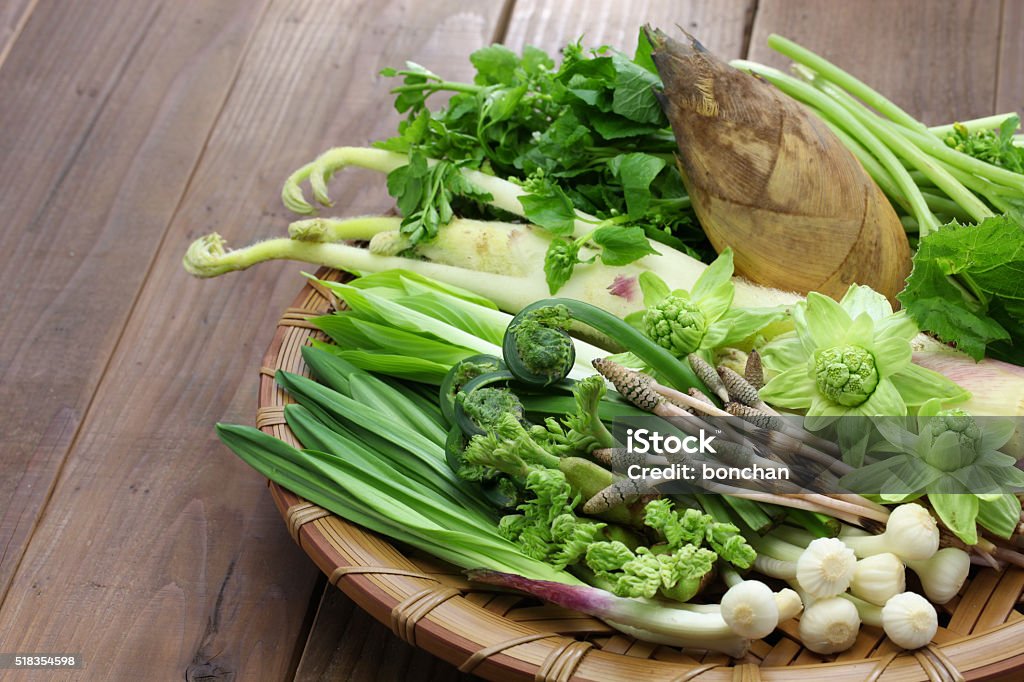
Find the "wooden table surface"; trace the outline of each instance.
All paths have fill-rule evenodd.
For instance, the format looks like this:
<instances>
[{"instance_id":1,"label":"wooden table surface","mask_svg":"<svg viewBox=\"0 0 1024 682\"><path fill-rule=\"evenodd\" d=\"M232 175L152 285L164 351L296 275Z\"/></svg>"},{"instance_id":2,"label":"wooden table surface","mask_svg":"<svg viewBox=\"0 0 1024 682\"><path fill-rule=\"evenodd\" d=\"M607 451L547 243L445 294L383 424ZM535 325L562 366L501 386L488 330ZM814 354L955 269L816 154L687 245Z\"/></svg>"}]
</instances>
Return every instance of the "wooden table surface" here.
<instances>
[{"instance_id":1,"label":"wooden table surface","mask_svg":"<svg viewBox=\"0 0 1024 682\"><path fill-rule=\"evenodd\" d=\"M258 364L279 316L302 284L299 265L275 263L213 281L192 280L180 268L181 255L193 239L215 229L236 245L282 233L290 218L277 197L287 174L331 145L364 143L389 134L398 121L379 70L411 59L451 76L467 77L467 54L492 41L554 50L583 34L588 45L607 43L632 51L638 25L683 26L719 54L783 65L765 46L767 34L780 31L845 66L930 124L1024 108L1024 0L904 1L724 0L433 0L424 2L331 0L1 0L0 5L0 462L0 652L68 652L84 656L84 671L0 671L1 679L178 680L455 679L454 668L400 642L325 581L290 538L261 478L219 444L212 429L215 421L254 422ZM352 172L333 184L339 213L351 215L388 208L381 179Z\"/></svg>"}]
</instances>

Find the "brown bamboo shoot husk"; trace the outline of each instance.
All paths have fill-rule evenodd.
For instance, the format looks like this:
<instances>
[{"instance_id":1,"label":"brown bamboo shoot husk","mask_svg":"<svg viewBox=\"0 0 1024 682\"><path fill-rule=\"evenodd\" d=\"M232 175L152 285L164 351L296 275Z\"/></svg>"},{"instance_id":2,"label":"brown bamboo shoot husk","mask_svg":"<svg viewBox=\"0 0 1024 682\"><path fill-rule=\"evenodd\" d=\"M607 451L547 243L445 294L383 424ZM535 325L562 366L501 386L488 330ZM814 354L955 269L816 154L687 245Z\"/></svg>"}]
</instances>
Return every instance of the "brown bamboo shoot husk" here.
<instances>
[{"instance_id":1,"label":"brown bamboo shoot husk","mask_svg":"<svg viewBox=\"0 0 1024 682\"><path fill-rule=\"evenodd\" d=\"M647 29L654 49L653 58L665 87L660 98L679 145L679 168L700 222L716 250L732 247L737 274L764 286L804 293L815 290L839 298L851 284L866 284L893 300L904 284L910 268L910 250L903 227L888 200L853 155L816 115L760 79L739 71L712 55L692 37L682 43Z\"/></svg>"}]
</instances>

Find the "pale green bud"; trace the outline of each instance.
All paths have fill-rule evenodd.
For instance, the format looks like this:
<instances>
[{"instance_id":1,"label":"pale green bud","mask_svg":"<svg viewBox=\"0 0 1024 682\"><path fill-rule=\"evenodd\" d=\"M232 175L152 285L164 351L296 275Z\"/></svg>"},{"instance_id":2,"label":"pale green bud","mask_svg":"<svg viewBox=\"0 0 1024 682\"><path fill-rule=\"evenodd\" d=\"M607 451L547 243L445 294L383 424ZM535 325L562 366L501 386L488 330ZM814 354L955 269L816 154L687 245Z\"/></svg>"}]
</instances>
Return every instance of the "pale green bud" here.
<instances>
[{"instance_id":1,"label":"pale green bud","mask_svg":"<svg viewBox=\"0 0 1024 682\"><path fill-rule=\"evenodd\" d=\"M849 407L854 407L866 401L875 389L879 379L873 356L865 348L851 345L831 348L817 353L815 366L816 384L820 393L836 403Z\"/></svg>"},{"instance_id":2,"label":"pale green bud","mask_svg":"<svg viewBox=\"0 0 1024 682\"><path fill-rule=\"evenodd\" d=\"M648 337L681 359L699 348L708 326L705 314L691 301L677 296L669 295L657 304L647 309L643 318L645 332Z\"/></svg>"}]
</instances>

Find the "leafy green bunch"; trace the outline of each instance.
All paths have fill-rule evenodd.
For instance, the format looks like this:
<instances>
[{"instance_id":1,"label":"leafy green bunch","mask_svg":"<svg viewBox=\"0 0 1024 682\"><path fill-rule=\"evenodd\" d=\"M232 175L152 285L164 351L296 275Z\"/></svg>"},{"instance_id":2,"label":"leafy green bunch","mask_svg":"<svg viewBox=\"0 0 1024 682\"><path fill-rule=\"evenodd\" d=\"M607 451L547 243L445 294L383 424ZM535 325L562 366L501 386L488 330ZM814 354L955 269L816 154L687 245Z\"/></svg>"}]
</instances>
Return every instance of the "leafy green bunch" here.
<instances>
[{"instance_id":1,"label":"leafy green bunch","mask_svg":"<svg viewBox=\"0 0 1024 682\"><path fill-rule=\"evenodd\" d=\"M745 569L752 565L756 554L743 538L736 526L716 521L713 517L691 508L679 512L667 498L648 502L644 510L644 522L658 541L649 547L630 548L618 540L594 542L586 549L585 563L595 576L595 583L619 596L651 598L658 594L679 601L688 601L697 593L703 580L719 559Z\"/></svg>"},{"instance_id":2,"label":"leafy green bunch","mask_svg":"<svg viewBox=\"0 0 1024 682\"><path fill-rule=\"evenodd\" d=\"M499 530L502 536L517 544L528 557L544 561L560 569L577 562L585 553L605 524L575 517L574 509L580 502L580 494L574 494L564 474L556 469L539 467L530 471L525 480L525 487L533 496L519 507L520 514L508 515L500 519Z\"/></svg>"},{"instance_id":3,"label":"leafy green bunch","mask_svg":"<svg viewBox=\"0 0 1024 682\"><path fill-rule=\"evenodd\" d=\"M410 154L410 165L392 171L388 185L405 218L403 230L414 242L430 238L453 211L469 217L494 217L480 204L481 192L452 182L460 166L519 181L526 192L520 199L526 218L555 236L545 265L552 294L567 280L575 266L599 258L608 265L623 265L655 251L649 239L701 257L713 254L695 219L674 161L676 143L654 91L661 84L650 56L651 47L642 34L633 59L604 46L587 52L578 42L564 48L560 66L544 51L527 46L520 56L498 44L475 51L469 58L476 70L472 83L450 81L416 63L407 63L405 69L384 69L383 75L402 78L402 84L394 88L396 110L407 115L395 137L376 143L377 147ZM595 218L589 233L572 238L581 217L577 211ZM451 96L444 108L430 109L428 99L439 92ZM442 161L432 166L426 163L427 157Z\"/></svg>"},{"instance_id":4,"label":"leafy green bunch","mask_svg":"<svg viewBox=\"0 0 1024 682\"><path fill-rule=\"evenodd\" d=\"M719 558L742 568L750 568L757 555L733 524L717 522L714 518L695 509L686 509L680 514L666 498L649 502L644 509L644 523L657 541L649 547L630 547L621 541L604 539L605 524L576 516L574 510L580 501L563 473L555 469L536 468L526 477L526 487L532 497L518 508L520 513L503 517L498 525L501 535L518 545L526 556L544 561L557 568L574 567L592 583L619 596L652 598L657 595L684 602L694 597Z\"/></svg>"},{"instance_id":5,"label":"leafy green bunch","mask_svg":"<svg viewBox=\"0 0 1024 682\"><path fill-rule=\"evenodd\" d=\"M1024 345L1012 341L1024 339L1024 223L1007 215L987 219L976 225L962 225L954 220L921 240L906 287L898 298L918 324L977 360L987 353L991 356L1017 364L1024 364Z\"/></svg>"}]
</instances>

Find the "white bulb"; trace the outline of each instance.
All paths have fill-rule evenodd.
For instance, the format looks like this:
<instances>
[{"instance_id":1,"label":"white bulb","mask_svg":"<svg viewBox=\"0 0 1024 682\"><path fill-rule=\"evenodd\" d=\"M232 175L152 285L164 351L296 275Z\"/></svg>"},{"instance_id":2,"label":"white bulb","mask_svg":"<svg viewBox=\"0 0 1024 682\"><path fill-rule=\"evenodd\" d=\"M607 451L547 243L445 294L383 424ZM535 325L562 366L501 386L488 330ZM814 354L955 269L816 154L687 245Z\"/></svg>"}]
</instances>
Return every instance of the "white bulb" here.
<instances>
[{"instance_id":1,"label":"white bulb","mask_svg":"<svg viewBox=\"0 0 1024 682\"><path fill-rule=\"evenodd\" d=\"M758 580L744 580L731 587L723 596L721 602L721 614L724 620L735 633L741 636L754 639L765 637L775 629L779 621L779 612L774 593L768 586Z\"/></svg>"},{"instance_id":2,"label":"white bulb","mask_svg":"<svg viewBox=\"0 0 1024 682\"><path fill-rule=\"evenodd\" d=\"M855 605L849 601L840 597L832 597L814 602L804 610L799 622L799 633L802 643L810 650L820 654L836 653L848 649L856 640L861 622Z\"/></svg>"},{"instance_id":3,"label":"white bulb","mask_svg":"<svg viewBox=\"0 0 1024 682\"><path fill-rule=\"evenodd\" d=\"M856 596L877 605L884 605L889 599L905 590L905 571L903 563L894 553L882 553L865 558L857 562L850 585L850 591Z\"/></svg>"},{"instance_id":4,"label":"white bulb","mask_svg":"<svg viewBox=\"0 0 1024 682\"><path fill-rule=\"evenodd\" d=\"M936 609L922 596L912 592L905 592L890 598L882 609L883 628L890 640L904 649L914 649L927 645L935 635L938 626Z\"/></svg>"},{"instance_id":5,"label":"white bulb","mask_svg":"<svg viewBox=\"0 0 1024 682\"><path fill-rule=\"evenodd\" d=\"M856 557L853 551L837 538L818 538L811 542L797 560L796 578L801 588L815 599L831 597L846 591L850 584L856 564Z\"/></svg>"}]
</instances>

